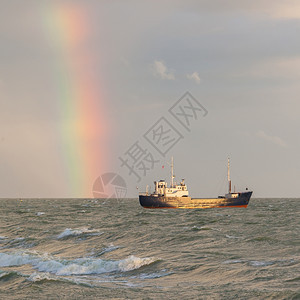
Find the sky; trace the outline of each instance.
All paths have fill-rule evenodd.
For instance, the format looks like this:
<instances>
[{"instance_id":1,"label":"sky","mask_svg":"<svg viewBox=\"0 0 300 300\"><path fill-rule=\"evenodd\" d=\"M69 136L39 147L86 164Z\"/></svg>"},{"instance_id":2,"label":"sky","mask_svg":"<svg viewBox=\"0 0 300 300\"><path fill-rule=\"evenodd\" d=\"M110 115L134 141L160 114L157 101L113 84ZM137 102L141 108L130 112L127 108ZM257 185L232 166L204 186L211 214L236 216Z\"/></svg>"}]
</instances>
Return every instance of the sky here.
<instances>
[{"instance_id":1,"label":"sky","mask_svg":"<svg viewBox=\"0 0 300 300\"><path fill-rule=\"evenodd\" d=\"M300 143L299 139L300 113L300 2L296 0L235 0L139 1L135 0L41 1L1 0L0 8L0 197L60 197L93 197L97 178L110 173L121 175L126 184L127 197L135 197L149 185L152 189L154 180L170 178L169 161L174 157L175 181L185 178L191 197L213 197L226 192L227 158L231 158L231 175L234 187L240 190L248 188L254 191L253 197L300 197ZM188 127L179 122L176 109L187 107L187 98L197 109L193 111L189 107ZM157 147L165 139L167 144L164 149Z\"/></svg>"}]
</instances>

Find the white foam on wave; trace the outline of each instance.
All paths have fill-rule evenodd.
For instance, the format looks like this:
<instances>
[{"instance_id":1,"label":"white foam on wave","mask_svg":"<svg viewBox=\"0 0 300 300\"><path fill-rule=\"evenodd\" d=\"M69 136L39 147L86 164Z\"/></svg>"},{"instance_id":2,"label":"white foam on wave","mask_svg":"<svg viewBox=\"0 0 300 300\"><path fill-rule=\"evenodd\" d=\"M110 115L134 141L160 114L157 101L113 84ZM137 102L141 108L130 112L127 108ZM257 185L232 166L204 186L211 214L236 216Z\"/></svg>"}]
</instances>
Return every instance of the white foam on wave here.
<instances>
[{"instance_id":1,"label":"white foam on wave","mask_svg":"<svg viewBox=\"0 0 300 300\"><path fill-rule=\"evenodd\" d=\"M8 275L10 273L3 271L1 271L0 269L0 279Z\"/></svg>"},{"instance_id":2,"label":"white foam on wave","mask_svg":"<svg viewBox=\"0 0 300 300\"><path fill-rule=\"evenodd\" d=\"M78 277L73 277L67 278L69 277L63 277L57 276L47 272L47 273L34 272L29 277L28 276L26 280L33 282L50 281L55 281L68 282L70 283L83 285L91 287L93 286L87 280L76 278Z\"/></svg>"},{"instance_id":3,"label":"white foam on wave","mask_svg":"<svg viewBox=\"0 0 300 300\"><path fill-rule=\"evenodd\" d=\"M248 263L252 266L257 267L269 266L274 264L276 262L268 261L251 261Z\"/></svg>"},{"instance_id":4,"label":"white foam on wave","mask_svg":"<svg viewBox=\"0 0 300 300\"><path fill-rule=\"evenodd\" d=\"M56 237L59 239L66 238L74 236L87 235L100 235L104 233L97 230L89 229L85 227L76 229L67 228Z\"/></svg>"},{"instance_id":5,"label":"white foam on wave","mask_svg":"<svg viewBox=\"0 0 300 300\"><path fill-rule=\"evenodd\" d=\"M145 265L148 265L154 262L156 260L153 258L142 258L136 257L132 255L133 256L131 256L124 260L119 261L119 266L121 270L122 271L124 272L133 270L138 269Z\"/></svg>"},{"instance_id":6,"label":"white foam on wave","mask_svg":"<svg viewBox=\"0 0 300 300\"><path fill-rule=\"evenodd\" d=\"M165 269L162 270L158 272L148 273L143 273L138 276L135 276L141 279L154 279L163 277L173 274L172 272L167 272L167 270Z\"/></svg>"},{"instance_id":7,"label":"white foam on wave","mask_svg":"<svg viewBox=\"0 0 300 300\"><path fill-rule=\"evenodd\" d=\"M41 216L45 214L45 212L37 212L36 214L37 216Z\"/></svg>"},{"instance_id":8,"label":"white foam on wave","mask_svg":"<svg viewBox=\"0 0 300 300\"><path fill-rule=\"evenodd\" d=\"M111 252L120 248L119 246L115 246L112 244L109 245L109 246L102 249L102 251L97 255L99 256L104 254L105 253Z\"/></svg>"},{"instance_id":9,"label":"white foam on wave","mask_svg":"<svg viewBox=\"0 0 300 300\"><path fill-rule=\"evenodd\" d=\"M33 273L26 279L33 282L37 282L45 280L57 280L57 278L49 273L41 273L35 272Z\"/></svg>"},{"instance_id":10,"label":"white foam on wave","mask_svg":"<svg viewBox=\"0 0 300 300\"><path fill-rule=\"evenodd\" d=\"M294 261L293 259L282 260L266 261L260 260L262 261L252 260L250 261L237 259L235 260L229 260L222 262L225 264L229 264L246 263L253 267L262 267L274 265L274 264L289 265L295 262Z\"/></svg>"},{"instance_id":11,"label":"white foam on wave","mask_svg":"<svg viewBox=\"0 0 300 300\"><path fill-rule=\"evenodd\" d=\"M231 260L227 260L222 263L227 264L233 264L242 263L245 261L238 259L233 260L235 259Z\"/></svg>"},{"instance_id":12,"label":"white foam on wave","mask_svg":"<svg viewBox=\"0 0 300 300\"><path fill-rule=\"evenodd\" d=\"M72 260L63 259L59 259L46 255L39 255L35 253L32 254L24 253L25 252L13 254L7 253L0 253L0 267L4 267L19 266L28 264L39 271L59 275L81 275L98 274L114 272L126 272L138 269L154 262L155 258L141 258L133 256L129 256L128 258L121 260L106 260L90 258L80 258Z\"/></svg>"},{"instance_id":13,"label":"white foam on wave","mask_svg":"<svg viewBox=\"0 0 300 300\"><path fill-rule=\"evenodd\" d=\"M236 236L230 235L226 235L228 234L224 235L227 237L225 238L234 239L238 239L241 238Z\"/></svg>"},{"instance_id":14,"label":"white foam on wave","mask_svg":"<svg viewBox=\"0 0 300 300\"><path fill-rule=\"evenodd\" d=\"M17 266L24 265L30 263L30 259L25 255L13 255L4 253L0 253L0 267L4 267Z\"/></svg>"}]
</instances>

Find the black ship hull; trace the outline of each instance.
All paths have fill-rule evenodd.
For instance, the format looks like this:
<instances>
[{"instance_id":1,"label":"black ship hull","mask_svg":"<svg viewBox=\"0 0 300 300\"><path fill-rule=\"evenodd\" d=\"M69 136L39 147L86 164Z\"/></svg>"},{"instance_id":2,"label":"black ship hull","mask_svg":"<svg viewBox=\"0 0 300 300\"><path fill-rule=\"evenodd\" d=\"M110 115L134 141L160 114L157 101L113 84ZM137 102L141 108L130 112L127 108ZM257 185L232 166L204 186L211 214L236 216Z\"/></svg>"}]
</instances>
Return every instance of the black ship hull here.
<instances>
[{"instance_id":1,"label":"black ship hull","mask_svg":"<svg viewBox=\"0 0 300 300\"><path fill-rule=\"evenodd\" d=\"M170 197L147 195L139 195L139 200L141 205L145 208L149 208L153 209L158 208L168 208L195 209L201 209L221 207L247 207L251 197L252 191L245 192L237 193L239 194L235 197L204 198L200 198L180 197Z\"/></svg>"}]
</instances>

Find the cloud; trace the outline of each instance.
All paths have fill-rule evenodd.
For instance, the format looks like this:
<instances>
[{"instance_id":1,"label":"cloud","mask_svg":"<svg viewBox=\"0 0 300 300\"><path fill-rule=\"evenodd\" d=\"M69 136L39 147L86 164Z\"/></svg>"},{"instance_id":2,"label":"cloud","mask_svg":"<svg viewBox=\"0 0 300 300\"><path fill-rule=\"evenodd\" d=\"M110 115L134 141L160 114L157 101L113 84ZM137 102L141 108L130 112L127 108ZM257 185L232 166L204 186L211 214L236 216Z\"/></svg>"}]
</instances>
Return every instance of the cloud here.
<instances>
[{"instance_id":1,"label":"cloud","mask_svg":"<svg viewBox=\"0 0 300 300\"><path fill-rule=\"evenodd\" d=\"M175 80L175 76L173 71L169 70L168 69L163 61L154 61L154 63L152 65L153 74L156 76L157 76L164 80L164 79L169 80Z\"/></svg>"},{"instance_id":2,"label":"cloud","mask_svg":"<svg viewBox=\"0 0 300 300\"><path fill-rule=\"evenodd\" d=\"M209 0L191 0L186 2L185 7L189 8L202 13L205 12L229 13L236 12L244 12L254 14L260 14L264 16L279 19L300 19L300 4L299 0L284 0L286 1L278 0L246 0L242 1L238 0L226 0L228 1L218 0L213 1Z\"/></svg>"},{"instance_id":3,"label":"cloud","mask_svg":"<svg viewBox=\"0 0 300 300\"><path fill-rule=\"evenodd\" d=\"M234 75L236 78L240 78L247 77L248 79L263 80L279 79L284 80L283 83L288 82L290 83L294 81L298 84L300 77L300 56L293 56L287 57L273 57L262 60L258 60L242 70L237 70Z\"/></svg>"},{"instance_id":4,"label":"cloud","mask_svg":"<svg viewBox=\"0 0 300 300\"><path fill-rule=\"evenodd\" d=\"M198 84L200 84L201 80L198 72L194 71L196 72L194 72L191 74L187 74L186 77L190 80L194 81Z\"/></svg>"},{"instance_id":5,"label":"cloud","mask_svg":"<svg viewBox=\"0 0 300 300\"><path fill-rule=\"evenodd\" d=\"M265 140L282 147L285 148L289 147L288 146L287 143L280 138L281 137L276 136L272 136L265 133L265 132L261 130L257 132L257 136Z\"/></svg>"},{"instance_id":6,"label":"cloud","mask_svg":"<svg viewBox=\"0 0 300 300\"><path fill-rule=\"evenodd\" d=\"M274 1L269 1L264 1L266 2L264 6L262 8L264 13L274 18L283 19L299 19L300 17L300 4L298 0Z\"/></svg>"}]
</instances>

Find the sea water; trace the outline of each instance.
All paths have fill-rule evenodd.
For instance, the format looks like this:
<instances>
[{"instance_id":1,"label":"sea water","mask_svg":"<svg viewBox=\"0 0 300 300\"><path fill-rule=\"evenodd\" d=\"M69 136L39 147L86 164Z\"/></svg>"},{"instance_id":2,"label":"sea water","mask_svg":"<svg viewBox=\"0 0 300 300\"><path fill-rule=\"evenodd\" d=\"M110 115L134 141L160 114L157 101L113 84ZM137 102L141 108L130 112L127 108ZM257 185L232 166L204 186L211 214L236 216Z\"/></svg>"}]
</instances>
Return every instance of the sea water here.
<instances>
[{"instance_id":1,"label":"sea water","mask_svg":"<svg viewBox=\"0 0 300 300\"><path fill-rule=\"evenodd\" d=\"M300 299L300 199L252 199L248 208L227 208L183 210L168 209L152 210L142 208L136 199L0 199L0 299L201 299Z\"/></svg>"}]
</instances>

